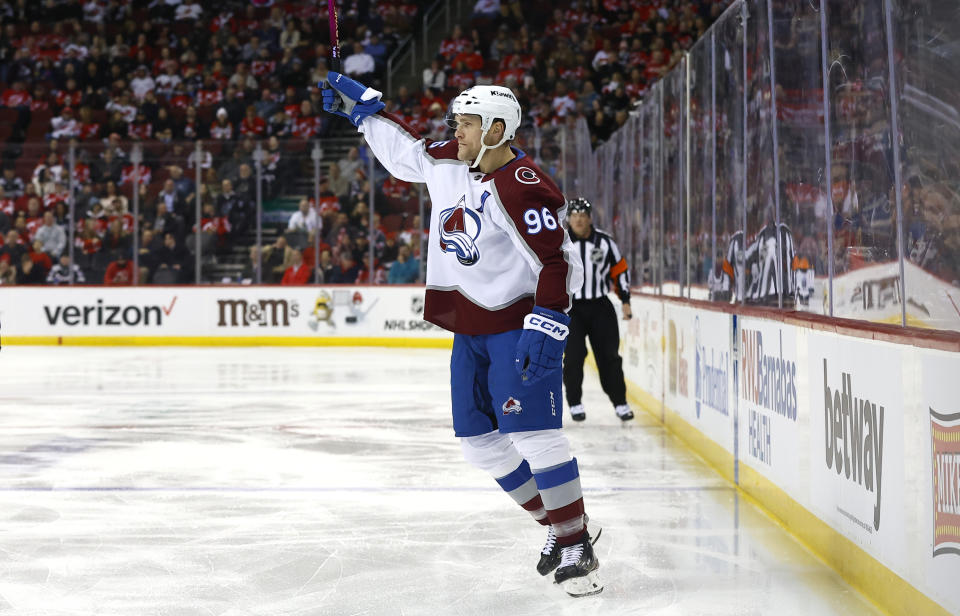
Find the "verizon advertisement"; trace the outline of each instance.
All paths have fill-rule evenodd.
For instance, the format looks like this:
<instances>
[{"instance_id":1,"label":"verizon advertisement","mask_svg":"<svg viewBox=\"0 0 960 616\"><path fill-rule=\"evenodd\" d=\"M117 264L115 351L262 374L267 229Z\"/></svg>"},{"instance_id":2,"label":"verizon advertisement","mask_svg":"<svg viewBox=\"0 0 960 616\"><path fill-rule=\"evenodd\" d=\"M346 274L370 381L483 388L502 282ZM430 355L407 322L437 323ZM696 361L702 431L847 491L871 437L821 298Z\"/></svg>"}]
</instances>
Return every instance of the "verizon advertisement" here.
<instances>
[{"instance_id":1,"label":"verizon advertisement","mask_svg":"<svg viewBox=\"0 0 960 616\"><path fill-rule=\"evenodd\" d=\"M741 316L736 334L739 353L738 423L740 460L773 481L792 495L799 495L802 483L797 471L801 464L801 435L806 429L808 417L802 416L798 402L798 370L796 328L777 322Z\"/></svg>"},{"instance_id":2,"label":"verizon advertisement","mask_svg":"<svg viewBox=\"0 0 960 616\"><path fill-rule=\"evenodd\" d=\"M925 514L921 516L921 529L926 541L917 541L922 551L921 560L926 563L926 578L933 590L933 596L960 613L960 551L960 378L960 359L953 354L925 350L921 358L922 397L921 404L926 416L924 421L929 448L924 467L924 489L919 493Z\"/></svg>"},{"instance_id":3,"label":"verizon advertisement","mask_svg":"<svg viewBox=\"0 0 960 616\"><path fill-rule=\"evenodd\" d=\"M821 518L883 562L905 563L904 490L904 440L903 349L893 345L860 339L810 332L808 338L810 426L810 472L811 500Z\"/></svg>"},{"instance_id":4,"label":"verizon advertisement","mask_svg":"<svg viewBox=\"0 0 960 616\"><path fill-rule=\"evenodd\" d=\"M0 297L0 321L5 339L15 341L17 337L124 336L157 337L252 337L258 336L312 338L347 337L450 337L449 333L423 320L424 298L423 287L155 287L127 288L91 287L62 288L42 287L38 288L10 287Z\"/></svg>"}]
</instances>

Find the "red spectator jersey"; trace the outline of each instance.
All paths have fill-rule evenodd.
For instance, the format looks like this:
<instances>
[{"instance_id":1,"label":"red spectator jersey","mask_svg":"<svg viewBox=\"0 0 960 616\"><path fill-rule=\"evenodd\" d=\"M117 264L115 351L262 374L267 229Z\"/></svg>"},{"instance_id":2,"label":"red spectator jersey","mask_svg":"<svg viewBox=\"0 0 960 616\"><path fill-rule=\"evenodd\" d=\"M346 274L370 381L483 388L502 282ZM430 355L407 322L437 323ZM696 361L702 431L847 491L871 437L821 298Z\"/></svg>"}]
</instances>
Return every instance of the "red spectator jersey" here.
<instances>
[{"instance_id":1,"label":"red spectator jersey","mask_svg":"<svg viewBox=\"0 0 960 616\"><path fill-rule=\"evenodd\" d=\"M32 99L29 93L25 91L18 91L11 89L6 89L0 97L0 103L5 107L11 107L30 106Z\"/></svg>"},{"instance_id":2,"label":"red spectator jersey","mask_svg":"<svg viewBox=\"0 0 960 616\"><path fill-rule=\"evenodd\" d=\"M312 266L305 261L303 261L299 267L291 266L287 268L281 281L281 284L288 285L302 285L308 283L312 272Z\"/></svg>"},{"instance_id":3,"label":"red spectator jersey","mask_svg":"<svg viewBox=\"0 0 960 616\"><path fill-rule=\"evenodd\" d=\"M254 116L254 118L252 119L245 117L241 123L240 129L240 133L245 136L263 136L266 132L266 122L258 116Z\"/></svg>"}]
</instances>

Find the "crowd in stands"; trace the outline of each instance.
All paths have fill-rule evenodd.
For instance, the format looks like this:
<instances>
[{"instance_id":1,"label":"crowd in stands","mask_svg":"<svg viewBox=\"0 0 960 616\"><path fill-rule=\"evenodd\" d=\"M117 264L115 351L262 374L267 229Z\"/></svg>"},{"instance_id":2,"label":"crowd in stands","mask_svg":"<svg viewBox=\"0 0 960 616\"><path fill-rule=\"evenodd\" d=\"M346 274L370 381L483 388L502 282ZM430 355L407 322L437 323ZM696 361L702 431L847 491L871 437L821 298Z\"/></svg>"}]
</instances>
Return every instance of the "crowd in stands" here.
<instances>
[{"instance_id":1,"label":"crowd in stands","mask_svg":"<svg viewBox=\"0 0 960 616\"><path fill-rule=\"evenodd\" d=\"M392 280L393 263L415 263L398 269L413 271L422 257L415 188L379 172L369 179L362 149L338 161L324 161L320 203L308 186L292 194L293 179L311 174L306 142L330 135L338 120L322 113L316 84L326 75L329 51L324 6L305 1L227 0L214 6L189 0L71 0L40 3L0 0L0 138L6 141L0 185L0 281L60 281L66 275L92 282L125 280L189 282L194 277L195 229L199 221L203 254L225 254L239 245L248 253L243 279L257 279L255 261L263 260L260 276L265 282L301 281L344 282ZM631 110L726 8L730 0L526 0L477 0L471 15L442 41L417 88L401 86L387 98L390 108L427 138L449 138L444 115L451 97L472 84L497 83L513 87L525 111L519 146L531 150L534 130L541 136L537 153L548 172L558 170L556 130L585 118L594 146L604 141L626 121ZM429 2L341 1L343 72L384 90L384 62ZM844 218L836 230L890 249L890 217L877 221L888 193L841 177L850 167L842 150L847 126L870 126L869 118L846 114L842 106L836 117L835 186ZM303 197L277 241L259 248L249 244L254 222L255 152L264 151L262 198ZM803 54L815 24L802 17L776 24L779 64ZM860 100L860 109L870 110L871 75L884 67L873 67L843 88L841 97ZM784 202L801 202L808 169L784 171ZM779 95L786 111L800 116L791 97L807 91L793 83L802 73L778 70L786 87ZM71 220L66 205L71 184L65 155L70 143L79 148L73 176L77 219ZM914 176L907 200L935 200L946 193ZM139 272L132 272L133 191L140 205ZM781 146L813 148L817 145L784 120ZM45 218L74 238L74 264ZM928 226L921 221L908 227L910 246L923 246ZM134 143L147 153L137 182L131 156ZM857 148L869 150L869 131L856 130ZM373 190L376 209L372 235L368 207ZM833 17L836 30L857 15ZM201 157L192 152L195 140L204 142ZM916 259L936 264L929 250ZM367 272L371 244L377 263ZM202 205L198 222L194 203L199 192ZM819 223L798 230L810 236ZM818 273L827 254L815 256ZM777 0L778 12L792 0ZM193 180L199 164L203 182Z\"/></svg>"},{"instance_id":2,"label":"crowd in stands","mask_svg":"<svg viewBox=\"0 0 960 616\"><path fill-rule=\"evenodd\" d=\"M308 142L330 134L332 118L322 112L317 83L326 77L329 48L326 6L308 1L228 0L213 5L189 0L53 0L42 3L0 0L0 137L4 142L0 195L0 282L59 283L65 278L110 284L192 281L197 224L201 230L200 248L205 255L224 254L235 246L249 244L255 213L255 152L262 149L262 196L265 201L288 193L290 180L300 176ZM340 28L344 66L373 86L381 85L386 61L428 1L341 1ZM328 210L339 207L339 196L352 217L364 185L355 187L356 168L337 178L337 165L324 165L339 190L324 189ZM134 191L139 201L138 272L133 272ZM51 238L74 235L72 264L68 243ZM71 186L74 191L75 215L72 219L68 205ZM200 158L192 151L195 140L203 143ZM193 178L198 165L204 179L198 186ZM199 220L194 205L199 192L202 205ZM320 220L330 219L330 211L316 211ZM340 255L335 236L330 255ZM141 163L133 163L135 148L141 153Z\"/></svg>"}]
</instances>

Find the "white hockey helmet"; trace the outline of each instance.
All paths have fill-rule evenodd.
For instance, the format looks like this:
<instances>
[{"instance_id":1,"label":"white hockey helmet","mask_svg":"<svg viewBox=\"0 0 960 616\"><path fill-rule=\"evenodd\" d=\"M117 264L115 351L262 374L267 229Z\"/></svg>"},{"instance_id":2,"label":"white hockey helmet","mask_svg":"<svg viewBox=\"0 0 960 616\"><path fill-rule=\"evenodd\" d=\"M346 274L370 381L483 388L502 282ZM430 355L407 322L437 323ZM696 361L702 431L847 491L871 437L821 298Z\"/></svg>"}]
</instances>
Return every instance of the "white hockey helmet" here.
<instances>
[{"instance_id":1,"label":"white hockey helmet","mask_svg":"<svg viewBox=\"0 0 960 616\"><path fill-rule=\"evenodd\" d=\"M517 130L521 122L521 107L516 97L510 89L502 86L490 86L482 85L468 88L451 101L446 118L447 125L456 129L455 116L459 114L471 114L481 117L481 149L471 167L477 166L486 150L498 147L515 138ZM500 142L492 146L486 145L483 141L495 120L501 120L504 124L504 133Z\"/></svg>"}]
</instances>

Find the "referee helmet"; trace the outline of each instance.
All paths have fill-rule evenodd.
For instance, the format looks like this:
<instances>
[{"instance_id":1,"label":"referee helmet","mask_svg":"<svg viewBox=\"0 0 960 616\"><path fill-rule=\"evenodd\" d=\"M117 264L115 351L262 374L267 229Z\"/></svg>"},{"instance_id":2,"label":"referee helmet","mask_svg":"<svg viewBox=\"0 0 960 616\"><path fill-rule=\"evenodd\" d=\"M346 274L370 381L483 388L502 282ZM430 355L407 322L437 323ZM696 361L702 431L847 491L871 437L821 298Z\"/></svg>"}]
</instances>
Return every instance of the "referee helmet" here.
<instances>
[{"instance_id":1,"label":"referee helmet","mask_svg":"<svg viewBox=\"0 0 960 616\"><path fill-rule=\"evenodd\" d=\"M581 212L587 214L588 216L592 215L592 205L588 200L582 197L568 200L568 213L574 213Z\"/></svg>"}]
</instances>

